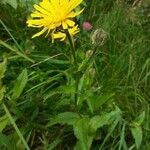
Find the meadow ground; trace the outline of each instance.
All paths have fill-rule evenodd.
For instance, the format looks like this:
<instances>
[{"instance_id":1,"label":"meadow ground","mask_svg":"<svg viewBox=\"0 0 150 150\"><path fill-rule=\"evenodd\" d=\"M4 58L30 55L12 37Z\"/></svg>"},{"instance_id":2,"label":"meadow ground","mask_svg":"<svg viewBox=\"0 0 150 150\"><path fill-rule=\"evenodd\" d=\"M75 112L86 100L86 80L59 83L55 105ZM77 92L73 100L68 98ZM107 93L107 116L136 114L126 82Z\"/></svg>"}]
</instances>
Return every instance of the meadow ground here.
<instances>
[{"instance_id":1,"label":"meadow ground","mask_svg":"<svg viewBox=\"0 0 150 150\"><path fill-rule=\"evenodd\" d=\"M111 150L150 150L150 12L150 4L148 0L90 0L92 1L85 0L78 9L85 7L83 13L76 17L76 23L79 24L80 32L73 37L73 41L75 45L75 59L68 40L61 42L57 40L52 44L49 34L46 38L42 35L33 39L31 38L37 31L37 29L27 27L26 22L30 15L33 9L33 4L38 3L38 0L2 0L0 3L0 149L5 150L30 150L73 150ZM83 23L87 21L92 27L88 30L83 29Z\"/></svg>"}]
</instances>

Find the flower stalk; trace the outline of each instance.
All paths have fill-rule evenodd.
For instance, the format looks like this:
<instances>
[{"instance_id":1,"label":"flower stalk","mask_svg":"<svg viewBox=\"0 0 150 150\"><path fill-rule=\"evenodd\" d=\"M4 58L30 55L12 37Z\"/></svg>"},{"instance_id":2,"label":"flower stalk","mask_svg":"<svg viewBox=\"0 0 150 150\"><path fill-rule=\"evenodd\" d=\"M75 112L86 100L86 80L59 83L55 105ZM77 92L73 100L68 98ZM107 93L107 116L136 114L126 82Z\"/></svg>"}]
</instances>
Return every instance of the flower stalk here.
<instances>
[{"instance_id":1,"label":"flower stalk","mask_svg":"<svg viewBox=\"0 0 150 150\"><path fill-rule=\"evenodd\" d=\"M72 54L74 69L75 67L75 76L74 74L75 78L74 76L75 80L75 89L74 100L76 107L78 104L78 89L80 78L78 74L78 65L76 56L76 52L74 43L73 39L69 33L68 31L66 34L69 42L71 51L72 53L70 54Z\"/></svg>"},{"instance_id":2,"label":"flower stalk","mask_svg":"<svg viewBox=\"0 0 150 150\"><path fill-rule=\"evenodd\" d=\"M78 67L77 62L76 56L76 52L74 43L73 39L68 31L66 31L66 34L70 45L70 49L72 53L73 61L75 69L76 68Z\"/></svg>"}]
</instances>

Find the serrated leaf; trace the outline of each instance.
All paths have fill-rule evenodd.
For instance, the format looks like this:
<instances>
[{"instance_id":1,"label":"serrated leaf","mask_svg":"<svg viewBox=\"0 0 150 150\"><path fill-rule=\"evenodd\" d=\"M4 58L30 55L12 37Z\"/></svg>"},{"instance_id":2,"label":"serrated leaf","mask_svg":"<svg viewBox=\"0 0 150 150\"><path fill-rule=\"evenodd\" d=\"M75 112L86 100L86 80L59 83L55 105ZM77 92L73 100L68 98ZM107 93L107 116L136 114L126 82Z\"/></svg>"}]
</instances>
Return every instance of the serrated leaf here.
<instances>
[{"instance_id":1,"label":"serrated leaf","mask_svg":"<svg viewBox=\"0 0 150 150\"><path fill-rule=\"evenodd\" d=\"M77 113L71 112L63 112L65 113L61 113L56 116L52 119L50 121L47 126L51 126L55 124L59 124L57 123L61 124L65 124L72 125L79 119L79 115Z\"/></svg>"},{"instance_id":2,"label":"serrated leaf","mask_svg":"<svg viewBox=\"0 0 150 150\"><path fill-rule=\"evenodd\" d=\"M104 125L108 125L112 123L120 114L120 111L118 110L114 111L113 111L109 113L104 114L100 116L98 116L98 115L93 117L92 119L91 117L90 124L91 128L93 131L94 132L99 128L103 127Z\"/></svg>"},{"instance_id":3,"label":"serrated leaf","mask_svg":"<svg viewBox=\"0 0 150 150\"><path fill-rule=\"evenodd\" d=\"M16 99L22 94L23 90L25 87L28 80L28 78L27 69L24 69L18 77L12 90L13 94L12 95L12 99Z\"/></svg>"},{"instance_id":4,"label":"serrated leaf","mask_svg":"<svg viewBox=\"0 0 150 150\"><path fill-rule=\"evenodd\" d=\"M76 121L73 127L74 131L74 134L79 141L77 143L74 149L76 150L80 149L85 150L89 150L91 146L93 138L93 136L89 136L89 118L85 117L83 118L78 119L78 121Z\"/></svg>"},{"instance_id":5,"label":"serrated leaf","mask_svg":"<svg viewBox=\"0 0 150 150\"><path fill-rule=\"evenodd\" d=\"M135 140L135 143L138 150L140 146L142 141L142 136L143 136L141 127L139 126L133 126L135 127L131 127L131 131L132 135Z\"/></svg>"},{"instance_id":6,"label":"serrated leaf","mask_svg":"<svg viewBox=\"0 0 150 150\"><path fill-rule=\"evenodd\" d=\"M0 62L0 80L3 78L5 73L7 64L7 60L5 58L4 60L1 64Z\"/></svg>"},{"instance_id":7,"label":"serrated leaf","mask_svg":"<svg viewBox=\"0 0 150 150\"><path fill-rule=\"evenodd\" d=\"M5 128L9 121L9 117L8 119L7 115L3 115L5 116L0 117L0 132L2 132L4 128Z\"/></svg>"}]
</instances>

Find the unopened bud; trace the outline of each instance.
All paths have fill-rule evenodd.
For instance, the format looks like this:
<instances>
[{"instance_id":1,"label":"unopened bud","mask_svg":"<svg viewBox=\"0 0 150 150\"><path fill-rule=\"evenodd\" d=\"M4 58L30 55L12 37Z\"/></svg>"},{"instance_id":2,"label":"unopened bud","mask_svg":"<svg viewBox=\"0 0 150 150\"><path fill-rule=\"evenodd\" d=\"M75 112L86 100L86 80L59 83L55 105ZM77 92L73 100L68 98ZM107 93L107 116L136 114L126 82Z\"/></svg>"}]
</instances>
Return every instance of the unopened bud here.
<instances>
[{"instance_id":1,"label":"unopened bud","mask_svg":"<svg viewBox=\"0 0 150 150\"><path fill-rule=\"evenodd\" d=\"M100 29L96 29L92 34L91 36L92 44L97 45L103 45L106 40L107 36L107 34L101 27Z\"/></svg>"},{"instance_id":2,"label":"unopened bud","mask_svg":"<svg viewBox=\"0 0 150 150\"><path fill-rule=\"evenodd\" d=\"M82 24L83 31L84 30L89 30L93 28L93 27L90 22L86 21Z\"/></svg>"}]
</instances>

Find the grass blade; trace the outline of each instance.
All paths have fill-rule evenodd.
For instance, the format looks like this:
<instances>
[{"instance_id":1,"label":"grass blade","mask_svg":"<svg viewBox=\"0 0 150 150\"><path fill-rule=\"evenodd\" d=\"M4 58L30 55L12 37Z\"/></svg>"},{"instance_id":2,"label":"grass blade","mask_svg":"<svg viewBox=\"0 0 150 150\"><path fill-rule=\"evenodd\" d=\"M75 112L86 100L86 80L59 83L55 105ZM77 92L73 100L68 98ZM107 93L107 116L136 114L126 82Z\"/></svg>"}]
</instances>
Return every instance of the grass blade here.
<instances>
[{"instance_id":1,"label":"grass blade","mask_svg":"<svg viewBox=\"0 0 150 150\"><path fill-rule=\"evenodd\" d=\"M16 132L20 138L20 139L27 150L31 150L30 149L25 140L22 134L16 124L13 118L10 113L5 104L3 104L3 107L6 113L6 114L8 117L11 123L16 131Z\"/></svg>"},{"instance_id":2,"label":"grass blade","mask_svg":"<svg viewBox=\"0 0 150 150\"><path fill-rule=\"evenodd\" d=\"M34 60L33 60L25 55L14 48L1 40L0 41L0 45L1 45L7 48L18 55L33 63L34 63Z\"/></svg>"}]
</instances>

